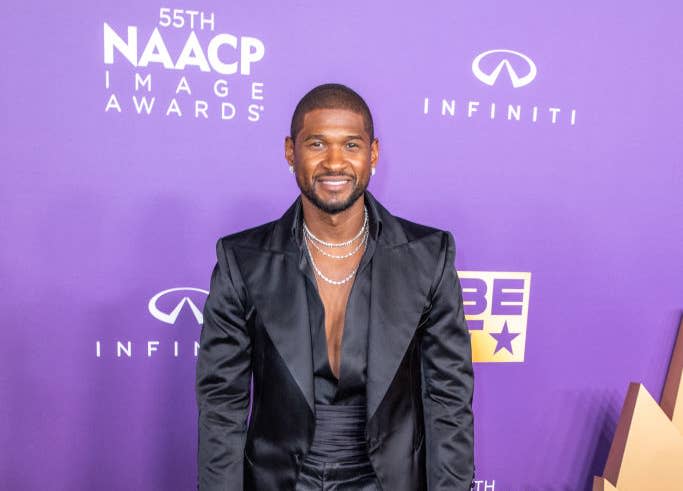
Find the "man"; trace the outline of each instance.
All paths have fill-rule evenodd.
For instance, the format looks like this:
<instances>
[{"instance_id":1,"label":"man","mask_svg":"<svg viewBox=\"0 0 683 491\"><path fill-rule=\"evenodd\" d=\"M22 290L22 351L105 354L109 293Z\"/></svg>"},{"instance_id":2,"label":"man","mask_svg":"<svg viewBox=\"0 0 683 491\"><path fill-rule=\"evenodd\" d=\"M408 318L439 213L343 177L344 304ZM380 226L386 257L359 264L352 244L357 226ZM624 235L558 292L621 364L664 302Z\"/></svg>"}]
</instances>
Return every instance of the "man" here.
<instances>
[{"instance_id":1,"label":"man","mask_svg":"<svg viewBox=\"0 0 683 491\"><path fill-rule=\"evenodd\" d=\"M316 87L302 98L293 114L290 137L285 138L285 157L302 193L281 218L219 239L200 341L196 383L199 418L199 490L380 490L469 490L473 476L473 378L470 341L464 317L461 289L455 268L453 234L391 215L366 188L378 162L379 148L368 106L356 92L338 83ZM248 422L250 395L253 401Z\"/></svg>"}]
</instances>

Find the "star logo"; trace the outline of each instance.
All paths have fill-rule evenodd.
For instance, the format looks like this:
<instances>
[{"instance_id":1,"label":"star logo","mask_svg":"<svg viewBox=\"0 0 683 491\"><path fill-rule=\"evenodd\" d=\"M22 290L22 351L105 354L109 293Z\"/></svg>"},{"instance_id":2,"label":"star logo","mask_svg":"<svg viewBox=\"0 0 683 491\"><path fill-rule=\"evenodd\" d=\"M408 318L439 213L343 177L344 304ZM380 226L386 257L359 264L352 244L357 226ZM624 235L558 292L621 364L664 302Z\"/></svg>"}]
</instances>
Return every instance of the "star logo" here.
<instances>
[{"instance_id":1,"label":"star logo","mask_svg":"<svg viewBox=\"0 0 683 491\"><path fill-rule=\"evenodd\" d=\"M489 333L496 341L496 346L494 354L500 350L504 348L511 354L513 354L512 346L511 344L512 340L516 338L521 333L511 333L508 328L506 320L500 333Z\"/></svg>"}]
</instances>

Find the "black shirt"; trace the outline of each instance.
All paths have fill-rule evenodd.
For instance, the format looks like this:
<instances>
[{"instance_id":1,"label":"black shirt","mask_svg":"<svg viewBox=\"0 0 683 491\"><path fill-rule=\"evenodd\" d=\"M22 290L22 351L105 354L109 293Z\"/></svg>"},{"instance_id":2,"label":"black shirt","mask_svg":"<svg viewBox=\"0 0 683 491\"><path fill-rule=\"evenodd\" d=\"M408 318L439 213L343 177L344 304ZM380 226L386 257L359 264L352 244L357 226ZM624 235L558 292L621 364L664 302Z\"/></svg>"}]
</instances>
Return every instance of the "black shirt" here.
<instances>
[{"instance_id":1,"label":"black shirt","mask_svg":"<svg viewBox=\"0 0 683 491\"><path fill-rule=\"evenodd\" d=\"M296 210L292 233L300 251L299 267L306 275L308 279L306 283L313 356L315 399L315 404L364 404L366 380L371 277L371 262L376 246L377 239L381 231L381 222L377 212L367 200L369 233L367 243L357 270L352 280L353 284L347 302L344 328L342 338L339 382L335 377L329 364L324 323L324 307L319 295L314 270L307 253L303 235L303 213L300 199Z\"/></svg>"},{"instance_id":2,"label":"black shirt","mask_svg":"<svg viewBox=\"0 0 683 491\"><path fill-rule=\"evenodd\" d=\"M345 325L342 335L340 371L338 382L329 364L324 321L324 308L314 284L307 282L307 293L313 353L315 404L365 404L365 398L369 311L371 268L361 268L364 262L368 262L368 253L370 237L359 267L354 277L346 308ZM314 272L307 256L308 269L307 273L314 282Z\"/></svg>"}]
</instances>

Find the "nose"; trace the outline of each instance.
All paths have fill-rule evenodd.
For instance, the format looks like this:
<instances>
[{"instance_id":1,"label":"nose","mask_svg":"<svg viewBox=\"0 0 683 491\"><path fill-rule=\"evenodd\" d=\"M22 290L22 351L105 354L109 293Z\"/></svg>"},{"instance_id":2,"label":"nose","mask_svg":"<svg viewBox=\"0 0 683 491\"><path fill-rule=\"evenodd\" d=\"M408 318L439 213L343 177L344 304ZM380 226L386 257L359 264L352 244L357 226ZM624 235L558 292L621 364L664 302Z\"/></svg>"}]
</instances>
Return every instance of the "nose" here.
<instances>
[{"instance_id":1,"label":"nose","mask_svg":"<svg viewBox=\"0 0 683 491\"><path fill-rule=\"evenodd\" d=\"M346 167L346 163L344 154L340 145L330 145L327 150L325 158L325 166L330 169L340 169Z\"/></svg>"}]
</instances>

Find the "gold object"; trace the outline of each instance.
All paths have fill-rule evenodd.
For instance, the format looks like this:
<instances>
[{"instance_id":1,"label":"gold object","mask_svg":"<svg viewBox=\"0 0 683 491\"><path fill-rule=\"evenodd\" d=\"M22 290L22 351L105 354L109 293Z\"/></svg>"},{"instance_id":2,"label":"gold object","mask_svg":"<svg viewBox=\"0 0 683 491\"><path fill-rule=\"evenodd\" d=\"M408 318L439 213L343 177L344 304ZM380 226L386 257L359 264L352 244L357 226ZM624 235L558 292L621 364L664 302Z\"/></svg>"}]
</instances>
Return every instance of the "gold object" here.
<instances>
[{"instance_id":1,"label":"gold object","mask_svg":"<svg viewBox=\"0 0 683 491\"><path fill-rule=\"evenodd\" d=\"M679 328L662 396L661 405L658 405L642 384L633 382L630 384L610 449L603 476L594 478L592 491L662 491L683 490L683 318Z\"/></svg>"}]
</instances>

